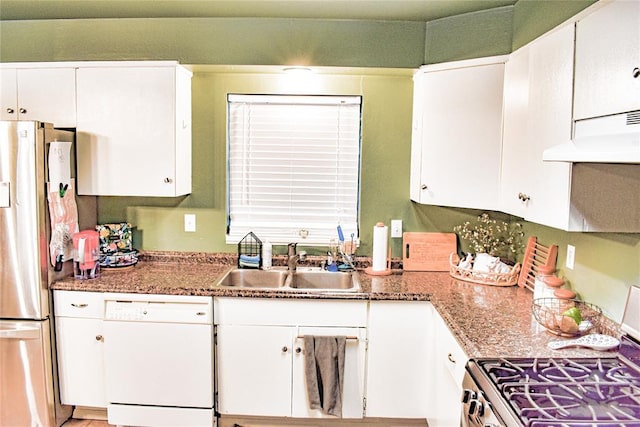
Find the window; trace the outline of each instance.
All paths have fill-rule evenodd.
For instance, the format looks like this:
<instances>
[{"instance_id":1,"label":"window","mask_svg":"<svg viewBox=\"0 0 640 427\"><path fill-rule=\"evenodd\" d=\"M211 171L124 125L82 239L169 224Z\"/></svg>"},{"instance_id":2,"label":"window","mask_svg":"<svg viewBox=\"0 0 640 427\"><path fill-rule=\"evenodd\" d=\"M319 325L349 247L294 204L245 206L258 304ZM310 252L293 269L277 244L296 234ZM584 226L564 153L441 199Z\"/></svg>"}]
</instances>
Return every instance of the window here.
<instances>
[{"instance_id":1,"label":"window","mask_svg":"<svg viewBox=\"0 0 640 427\"><path fill-rule=\"evenodd\" d=\"M228 97L228 163L227 190L228 222L227 243L237 243L251 230L262 240L282 244L290 242L324 245L337 236L336 228L339 224L347 236L358 233L359 180L360 158L361 96L236 95L231 93Z\"/></svg>"}]
</instances>

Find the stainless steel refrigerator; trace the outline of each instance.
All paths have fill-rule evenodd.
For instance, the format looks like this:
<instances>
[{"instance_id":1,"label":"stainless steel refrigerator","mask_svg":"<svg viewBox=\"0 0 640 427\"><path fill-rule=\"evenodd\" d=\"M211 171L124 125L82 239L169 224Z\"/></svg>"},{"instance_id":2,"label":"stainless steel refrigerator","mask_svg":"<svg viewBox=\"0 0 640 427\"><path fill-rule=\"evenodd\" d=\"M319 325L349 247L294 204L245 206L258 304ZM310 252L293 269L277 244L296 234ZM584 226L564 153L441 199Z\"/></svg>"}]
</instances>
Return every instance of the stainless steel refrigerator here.
<instances>
[{"instance_id":1,"label":"stainless steel refrigerator","mask_svg":"<svg viewBox=\"0 0 640 427\"><path fill-rule=\"evenodd\" d=\"M49 284L58 278L72 273L71 261L59 263L57 268L51 266L49 254L50 225L46 194L47 158L49 143L55 140L73 142L71 152L75 152L75 132L54 129L51 124L32 121L0 121L0 426L7 427L42 426L59 426L70 416L71 408L60 405L57 381L54 328ZM96 226L96 198L78 199L78 220L81 229ZM71 165L75 164L75 157L71 154ZM72 165L71 177L75 175Z\"/></svg>"}]
</instances>

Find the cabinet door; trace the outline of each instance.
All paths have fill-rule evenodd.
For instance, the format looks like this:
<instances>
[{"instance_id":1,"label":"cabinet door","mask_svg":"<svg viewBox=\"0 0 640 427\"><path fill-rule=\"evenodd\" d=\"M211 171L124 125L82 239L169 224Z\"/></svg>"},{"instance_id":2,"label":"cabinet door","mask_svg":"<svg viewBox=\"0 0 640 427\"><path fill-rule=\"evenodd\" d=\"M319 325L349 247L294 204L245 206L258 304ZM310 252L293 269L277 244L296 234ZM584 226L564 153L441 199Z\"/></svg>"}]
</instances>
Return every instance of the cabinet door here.
<instances>
[{"instance_id":1,"label":"cabinet door","mask_svg":"<svg viewBox=\"0 0 640 427\"><path fill-rule=\"evenodd\" d=\"M58 370L60 385L60 396L62 404L106 408L107 404L105 393L103 343L103 319L56 317L56 335L58 362Z\"/></svg>"},{"instance_id":2,"label":"cabinet door","mask_svg":"<svg viewBox=\"0 0 640 427\"><path fill-rule=\"evenodd\" d=\"M526 46L511 54L505 67L504 110L504 125L500 190L500 210L521 217L525 217L527 193L530 186L529 182L531 178L528 133L529 91L529 46Z\"/></svg>"},{"instance_id":3,"label":"cabinet door","mask_svg":"<svg viewBox=\"0 0 640 427\"><path fill-rule=\"evenodd\" d=\"M414 108L414 114L422 114L421 127L417 132L421 135L420 173L421 181L412 185L419 185L419 203L469 208L496 209L498 204L500 169L500 155L502 140L502 100L504 63L494 63L431 71L425 68L416 78L422 80L416 87L414 102L421 103L421 108ZM414 148L412 155L418 154Z\"/></svg>"},{"instance_id":4,"label":"cabinet door","mask_svg":"<svg viewBox=\"0 0 640 427\"><path fill-rule=\"evenodd\" d=\"M538 39L530 45L529 74L528 142L529 150L527 162L531 163L527 170L531 180L526 192L530 198L526 204L527 210L525 217L528 221L566 230L568 228L571 190L571 164L563 162L542 162L543 151L549 147L570 141L572 134L572 94L574 39L574 25L568 25L552 33Z\"/></svg>"},{"instance_id":5,"label":"cabinet door","mask_svg":"<svg viewBox=\"0 0 640 427\"><path fill-rule=\"evenodd\" d=\"M640 1L618 0L606 5L577 22L576 46L575 99L574 119L582 119L631 111L640 109L640 77L634 77L634 69L640 68Z\"/></svg>"},{"instance_id":6,"label":"cabinet door","mask_svg":"<svg viewBox=\"0 0 640 427\"><path fill-rule=\"evenodd\" d=\"M0 71L0 120L16 120L18 116L17 85L17 69L3 68Z\"/></svg>"},{"instance_id":7,"label":"cabinet door","mask_svg":"<svg viewBox=\"0 0 640 427\"><path fill-rule=\"evenodd\" d=\"M175 196L178 177L176 171L176 120L176 67L106 67L102 68L79 68L77 74L78 108L78 188L80 194L135 196ZM188 136L182 136L190 148L190 123L181 121L179 127L187 126ZM190 192L190 158L189 154L188 188ZM181 157L179 166L184 165L185 159Z\"/></svg>"},{"instance_id":8,"label":"cabinet door","mask_svg":"<svg viewBox=\"0 0 640 427\"><path fill-rule=\"evenodd\" d=\"M0 118L4 120L35 120L52 123L57 127L76 127L76 101L75 68L34 68L32 69L2 69L0 77L0 104L2 108Z\"/></svg>"},{"instance_id":9,"label":"cabinet door","mask_svg":"<svg viewBox=\"0 0 640 427\"><path fill-rule=\"evenodd\" d=\"M368 331L369 341L368 352L366 398L366 417L413 418L428 418L434 409L431 391L436 389L434 381L430 376L432 336L432 314L433 308L429 302L379 301L371 301Z\"/></svg>"},{"instance_id":10,"label":"cabinet door","mask_svg":"<svg viewBox=\"0 0 640 427\"><path fill-rule=\"evenodd\" d=\"M366 344L366 328L361 328L303 327L298 330L298 337L313 335L347 336L345 351L345 361L343 383L342 418L363 418L364 385ZM292 417L312 418L333 417L316 410L309 409L304 366L305 366L304 346L303 339L294 337L293 371L292 396Z\"/></svg>"},{"instance_id":11,"label":"cabinet door","mask_svg":"<svg viewBox=\"0 0 640 427\"><path fill-rule=\"evenodd\" d=\"M501 210L537 223L563 229L568 228L571 180L571 166L566 163L542 162L542 153L546 148L569 141L571 137L571 124L574 26L569 25L540 38L511 55L506 66L504 128L501 187Z\"/></svg>"},{"instance_id":12,"label":"cabinet door","mask_svg":"<svg viewBox=\"0 0 640 427\"><path fill-rule=\"evenodd\" d=\"M75 68L34 68L32 69L19 69L17 73L18 107L20 120L36 120L53 123L57 127L76 127L76 91Z\"/></svg>"},{"instance_id":13,"label":"cabinet door","mask_svg":"<svg viewBox=\"0 0 640 427\"><path fill-rule=\"evenodd\" d=\"M434 397L436 403L433 415L428 421L430 426L434 427L441 426L445 427L460 425L462 383L468 358L458 343L450 330L440 315L434 309L434 325L435 331L434 336L432 374L434 379L434 383L438 384L438 391Z\"/></svg>"},{"instance_id":14,"label":"cabinet door","mask_svg":"<svg viewBox=\"0 0 640 427\"><path fill-rule=\"evenodd\" d=\"M292 356L293 352L292 345L295 331L294 327L268 326L251 326L219 325L217 329L217 354L218 411L223 414L289 417L291 412Z\"/></svg>"}]
</instances>

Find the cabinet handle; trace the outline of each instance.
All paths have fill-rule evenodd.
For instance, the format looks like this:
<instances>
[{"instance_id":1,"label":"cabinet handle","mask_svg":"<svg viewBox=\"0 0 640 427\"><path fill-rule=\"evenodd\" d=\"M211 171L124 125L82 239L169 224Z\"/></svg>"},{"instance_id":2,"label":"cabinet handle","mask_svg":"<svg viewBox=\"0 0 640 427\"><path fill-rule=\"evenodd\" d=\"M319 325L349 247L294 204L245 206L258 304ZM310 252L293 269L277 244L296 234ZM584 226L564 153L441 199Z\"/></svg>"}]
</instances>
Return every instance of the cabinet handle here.
<instances>
[{"instance_id":1,"label":"cabinet handle","mask_svg":"<svg viewBox=\"0 0 640 427\"><path fill-rule=\"evenodd\" d=\"M71 307L72 306L76 308L85 308L89 305L85 303L71 303Z\"/></svg>"},{"instance_id":2,"label":"cabinet handle","mask_svg":"<svg viewBox=\"0 0 640 427\"><path fill-rule=\"evenodd\" d=\"M456 362L456 361L451 353L448 353L447 357L450 362L455 364Z\"/></svg>"},{"instance_id":3,"label":"cabinet handle","mask_svg":"<svg viewBox=\"0 0 640 427\"><path fill-rule=\"evenodd\" d=\"M20 114L26 114L27 112L27 110L23 108L20 108L19 110Z\"/></svg>"},{"instance_id":4,"label":"cabinet handle","mask_svg":"<svg viewBox=\"0 0 640 427\"><path fill-rule=\"evenodd\" d=\"M522 193L519 193L518 195L518 199L522 201L520 202L528 202L530 200L530 196L526 194Z\"/></svg>"},{"instance_id":5,"label":"cabinet handle","mask_svg":"<svg viewBox=\"0 0 640 427\"><path fill-rule=\"evenodd\" d=\"M288 351L288 347L287 346L283 346L282 348L282 352L285 353Z\"/></svg>"},{"instance_id":6,"label":"cabinet handle","mask_svg":"<svg viewBox=\"0 0 640 427\"><path fill-rule=\"evenodd\" d=\"M637 68L634 68L632 74L633 78L637 78L640 77L640 69L639 67L635 67Z\"/></svg>"},{"instance_id":7,"label":"cabinet handle","mask_svg":"<svg viewBox=\"0 0 640 427\"><path fill-rule=\"evenodd\" d=\"M420 188L422 189L420 190L427 190L428 188L429 187L425 184L422 184Z\"/></svg>"},{"instance_id":8,"label":"cabinet handle","mask_svg":"<svg viewBox=\"0 0 640 427\"><path fill-rule=\"evenodd\" d=\"M173 181L174 180L168 177L167 176L164 180L165 183L172 183Z\"/></svg>"},{"instance_id":9,"label":"cabinet handle","mask_svg":"<svg viewBox=\"0 0 640 427\"><path fill-rule=\"evenodd\" d=\"M299 347L297 347L295 351L297 354L301 353L302 351L303 350Z\"/></svg>"},{"instance_id":10,"label":"cabinet handle","mask_svg":"<svg viewBox=\"0 0 640 427\"><path fill-rule=\"evenodd\" d=\"M104 339L102 335L98 335L95 337L96 341L104 341Z\"/></svg>"},{"instance_id":11,"label":"cabinet handle","mask_svg":"<svg viewBox=\"0 0 640 427\"><path fill-rule=\"evenodd\" d=\"M15 110L12 108L7 108L6 111L9 114L14 114Z\"/></svg>"}]
</instances>

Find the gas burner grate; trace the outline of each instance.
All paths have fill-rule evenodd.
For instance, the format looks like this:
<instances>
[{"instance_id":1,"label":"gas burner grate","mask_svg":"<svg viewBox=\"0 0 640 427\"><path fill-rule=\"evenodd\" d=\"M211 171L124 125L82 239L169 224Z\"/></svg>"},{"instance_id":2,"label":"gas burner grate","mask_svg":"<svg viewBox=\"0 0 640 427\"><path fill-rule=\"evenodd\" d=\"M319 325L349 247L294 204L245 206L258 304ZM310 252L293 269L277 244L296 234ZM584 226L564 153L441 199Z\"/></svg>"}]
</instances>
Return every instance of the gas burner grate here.
<instances>
[{"instance_id":1,"label":"gas burner grate","mask_svg":"<svg viewBox=\"0 0 640 427\"><path fill-rule=\"evenodd\" d=\"M481 367L498 388L525 426L536 427L631 426L640 427L640 371L616 358L566 359L538 358L536 359L520 359L483 361L479 363Z\"/></svg>"}]
</instances>

